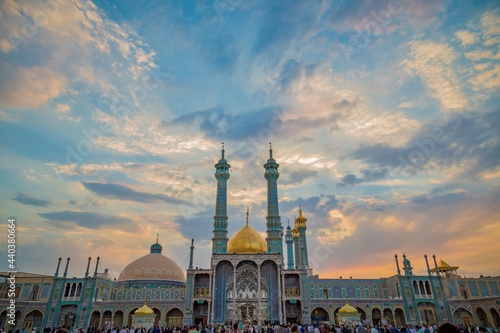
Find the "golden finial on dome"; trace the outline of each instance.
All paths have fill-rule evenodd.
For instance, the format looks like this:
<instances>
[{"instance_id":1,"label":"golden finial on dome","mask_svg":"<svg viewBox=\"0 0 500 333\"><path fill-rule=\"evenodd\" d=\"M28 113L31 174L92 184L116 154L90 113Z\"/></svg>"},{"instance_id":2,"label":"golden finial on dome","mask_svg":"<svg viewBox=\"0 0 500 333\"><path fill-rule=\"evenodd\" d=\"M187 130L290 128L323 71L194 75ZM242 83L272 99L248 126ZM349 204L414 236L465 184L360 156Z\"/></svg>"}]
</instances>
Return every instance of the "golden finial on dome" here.
<instances>
[{"instance_id":1,"label":"golden finial on dome","mask_svg":"<svg viewBox=\"0 0 500 333\"><path fill-rule=\"evenodd\" d=\"M247 206L246 219L246 224L248 227L249 221L249 206Z\"/></svg>"},{"instance_id":2,"label":"golden finial on dome","mask_svg":"<svg viewBox=\"0 0 500 333\"><path fill-rule=\"evenodd\" d=\"M159 239L159 234L157 233L156 243L158 243Z\"/></svg>"}]
</instances>

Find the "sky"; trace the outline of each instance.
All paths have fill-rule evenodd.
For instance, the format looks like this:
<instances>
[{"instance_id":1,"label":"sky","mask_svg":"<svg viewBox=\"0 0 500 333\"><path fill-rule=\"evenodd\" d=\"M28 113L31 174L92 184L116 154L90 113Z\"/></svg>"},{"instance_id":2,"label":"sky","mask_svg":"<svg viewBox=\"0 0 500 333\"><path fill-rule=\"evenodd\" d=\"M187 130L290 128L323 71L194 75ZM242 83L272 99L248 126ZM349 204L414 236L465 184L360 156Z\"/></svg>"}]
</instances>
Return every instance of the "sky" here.
<instances>
[{"instance_id":1,"label":"sky","mask_svg":"<svg viewBox=\"0 0 500 333\"><path fill-rule=\"evenodd\" d=\"M195 1L105 1L67 0L25 1L0 1L0 204L2 235L7 234L7 218L17 219L17 270L53 275L59 257L71 257L69 276L84 276L88 257L100 257L100 271L106 267L115 278L128 263L148 253L158 234L165 255L187 269L191 237L195 242L194 266L209 268L216 187L214 164L219 160L222 141L232 171L228 184L229 238L244 225L248 205L250 225L265 237L266 185L263 166L269 155L269 141L279 166L279 208L283 226L294 223L300 205L306 218L310 264L320 277L380 278L396 274L394 254L408 256L416 274L427 274L424 255L459 266L459 274L471 277L500 275L500 7L498 1L370 0L342 1L253 1L233 0ZM2 236L0 249L5 258L0 261L0 270L7 270L7 236Z\"/></svg>"}]
</instances>

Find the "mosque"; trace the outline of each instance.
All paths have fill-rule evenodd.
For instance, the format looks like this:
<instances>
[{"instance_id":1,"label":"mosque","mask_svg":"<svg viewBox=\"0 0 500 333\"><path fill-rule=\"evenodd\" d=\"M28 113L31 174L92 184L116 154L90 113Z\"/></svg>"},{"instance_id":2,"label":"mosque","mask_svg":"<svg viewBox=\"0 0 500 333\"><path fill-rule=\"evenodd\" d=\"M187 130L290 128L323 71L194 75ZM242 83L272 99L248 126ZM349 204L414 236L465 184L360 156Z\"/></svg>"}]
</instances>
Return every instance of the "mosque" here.
<instances>
[{"instance_id":1,"label":"mosque","mask_svg":"<svg viewBox=\"0 0 500 333\"><path fill-rule=\"evenodd\" d=\"M403 253L402 270L395 254L395 274L389 277L368 279L323 279L313 273L309 259L306 233L307 219L301 209L292 227L283 228L279 211L278 189L279 167L270 148L264 174L267 184L266 239L249 225L247 212L246 224L228 239L227 192L230 166L225 158L223 147L220 160L215 164L216 200L213 224L212 253L209 268L193 268L194 240L191 241L189 265L186 270L162 254L163 247L156 241L150 248L150 252L127 265L117 279L111 279L106 269L100 270L98 257L91 273L92 258L88 258L85 274L81 277L67 277L70 258L66 259L64 271L60 274L62 258L59 258L54 276L19 272L16 281L16 326L9 325L7 273L0 273L0 326L13 331L24 328L29 332L34 326L41 333L41 328L58 326L107 328L126 326L165 327L180 326L196 323L211 324L241 322L263 325L267 322L317 324L323 320L337 324L354 325L359 323L388 324L396 325L450 322L467 325L476 324L500 328L500 276L494 277L465 278L457 273L459 266L451 266L432 255L431 266L426 255L427 275L414 275L410 261Z\"/></svg>"}]
</instances>

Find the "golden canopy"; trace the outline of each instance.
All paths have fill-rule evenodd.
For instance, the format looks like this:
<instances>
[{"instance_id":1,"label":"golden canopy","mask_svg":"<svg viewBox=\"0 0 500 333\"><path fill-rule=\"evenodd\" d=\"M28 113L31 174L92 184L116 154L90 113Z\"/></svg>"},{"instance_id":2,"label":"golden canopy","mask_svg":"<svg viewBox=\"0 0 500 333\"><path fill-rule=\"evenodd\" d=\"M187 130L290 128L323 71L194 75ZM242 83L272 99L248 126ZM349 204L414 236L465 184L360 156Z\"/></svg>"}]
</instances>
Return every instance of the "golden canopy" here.
<instances>
[{"instance_id":1,"label":"golden canopy","mask_svg":"<svg viewBox=\"0 0 500 333\"><path fill-rule=\"evenodd\" d=\"M455 271L460 267L458 266L451 266L445 262L441 259L438 264L438 268L440 272L444 272ZM434 269L431 269L431 272L436 272L436 268L432 268Z\"/></svg>"},{"instance_id":2,"label":"golden canopy","mask_svg":"<svg viewBox=\"0 0 500 333\"><path fill-rule=\"evenodd\" d=\"M346 302L346 304L339 309L338 312L339 313L358 313L358 310L355 308L351 306Z\"/></svg>"},{"instance_id":3,"label":"golden canopy","mask_svg":"<svg viewBox=\"0 0 500 333\"><path fill-rule=\"evenodd\" d=\"M153 314L154 312L154 310L148 307L146 303L143 306L135 311L134 314Z\"/></svg>"}]
</instances>

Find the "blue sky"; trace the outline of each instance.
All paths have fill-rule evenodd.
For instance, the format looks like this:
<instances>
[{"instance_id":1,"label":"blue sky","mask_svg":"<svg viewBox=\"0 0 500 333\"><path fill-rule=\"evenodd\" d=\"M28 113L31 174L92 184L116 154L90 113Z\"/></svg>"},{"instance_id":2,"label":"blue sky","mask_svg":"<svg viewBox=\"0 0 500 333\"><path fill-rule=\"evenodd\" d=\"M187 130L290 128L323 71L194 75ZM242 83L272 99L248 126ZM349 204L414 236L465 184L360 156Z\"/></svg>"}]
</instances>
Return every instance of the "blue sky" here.
<instances>
[{"instance_id":1,"label":"blue sky","mask_svg":"<svg viewBox=\"0 0 500 333\"><path fill-rule=\"evenodd\" d=\"M0 90L1 214L5 220L13 215L18 221L18 270L53 274L59 257L71 256L70 275L83 275L87 256L100 257L102 263L116 278L127 263L147 253L158 232L166 255L186 268L191 237L195 239L195 266L209 267L215 195L214 165L219 158L223 141L231 168L229 184L229 236L244 225L246 207L250 205L250 224L265 236L266 184L263 173L271 140L281 174L279 182L280 209L283 225L297 217L300 204L308 221L308 236L311 264L322 277L377 277L395 274L393 255L406 253L418 273L426 273L424 254L435 254L468 276L500 275L500 185L500 119L498 90L500 86L500 10L497 1L272 1L245 2L240 0L120 2L55 0L50 2L4 0L0 5Z\"/></svg>"}]
</instances>

